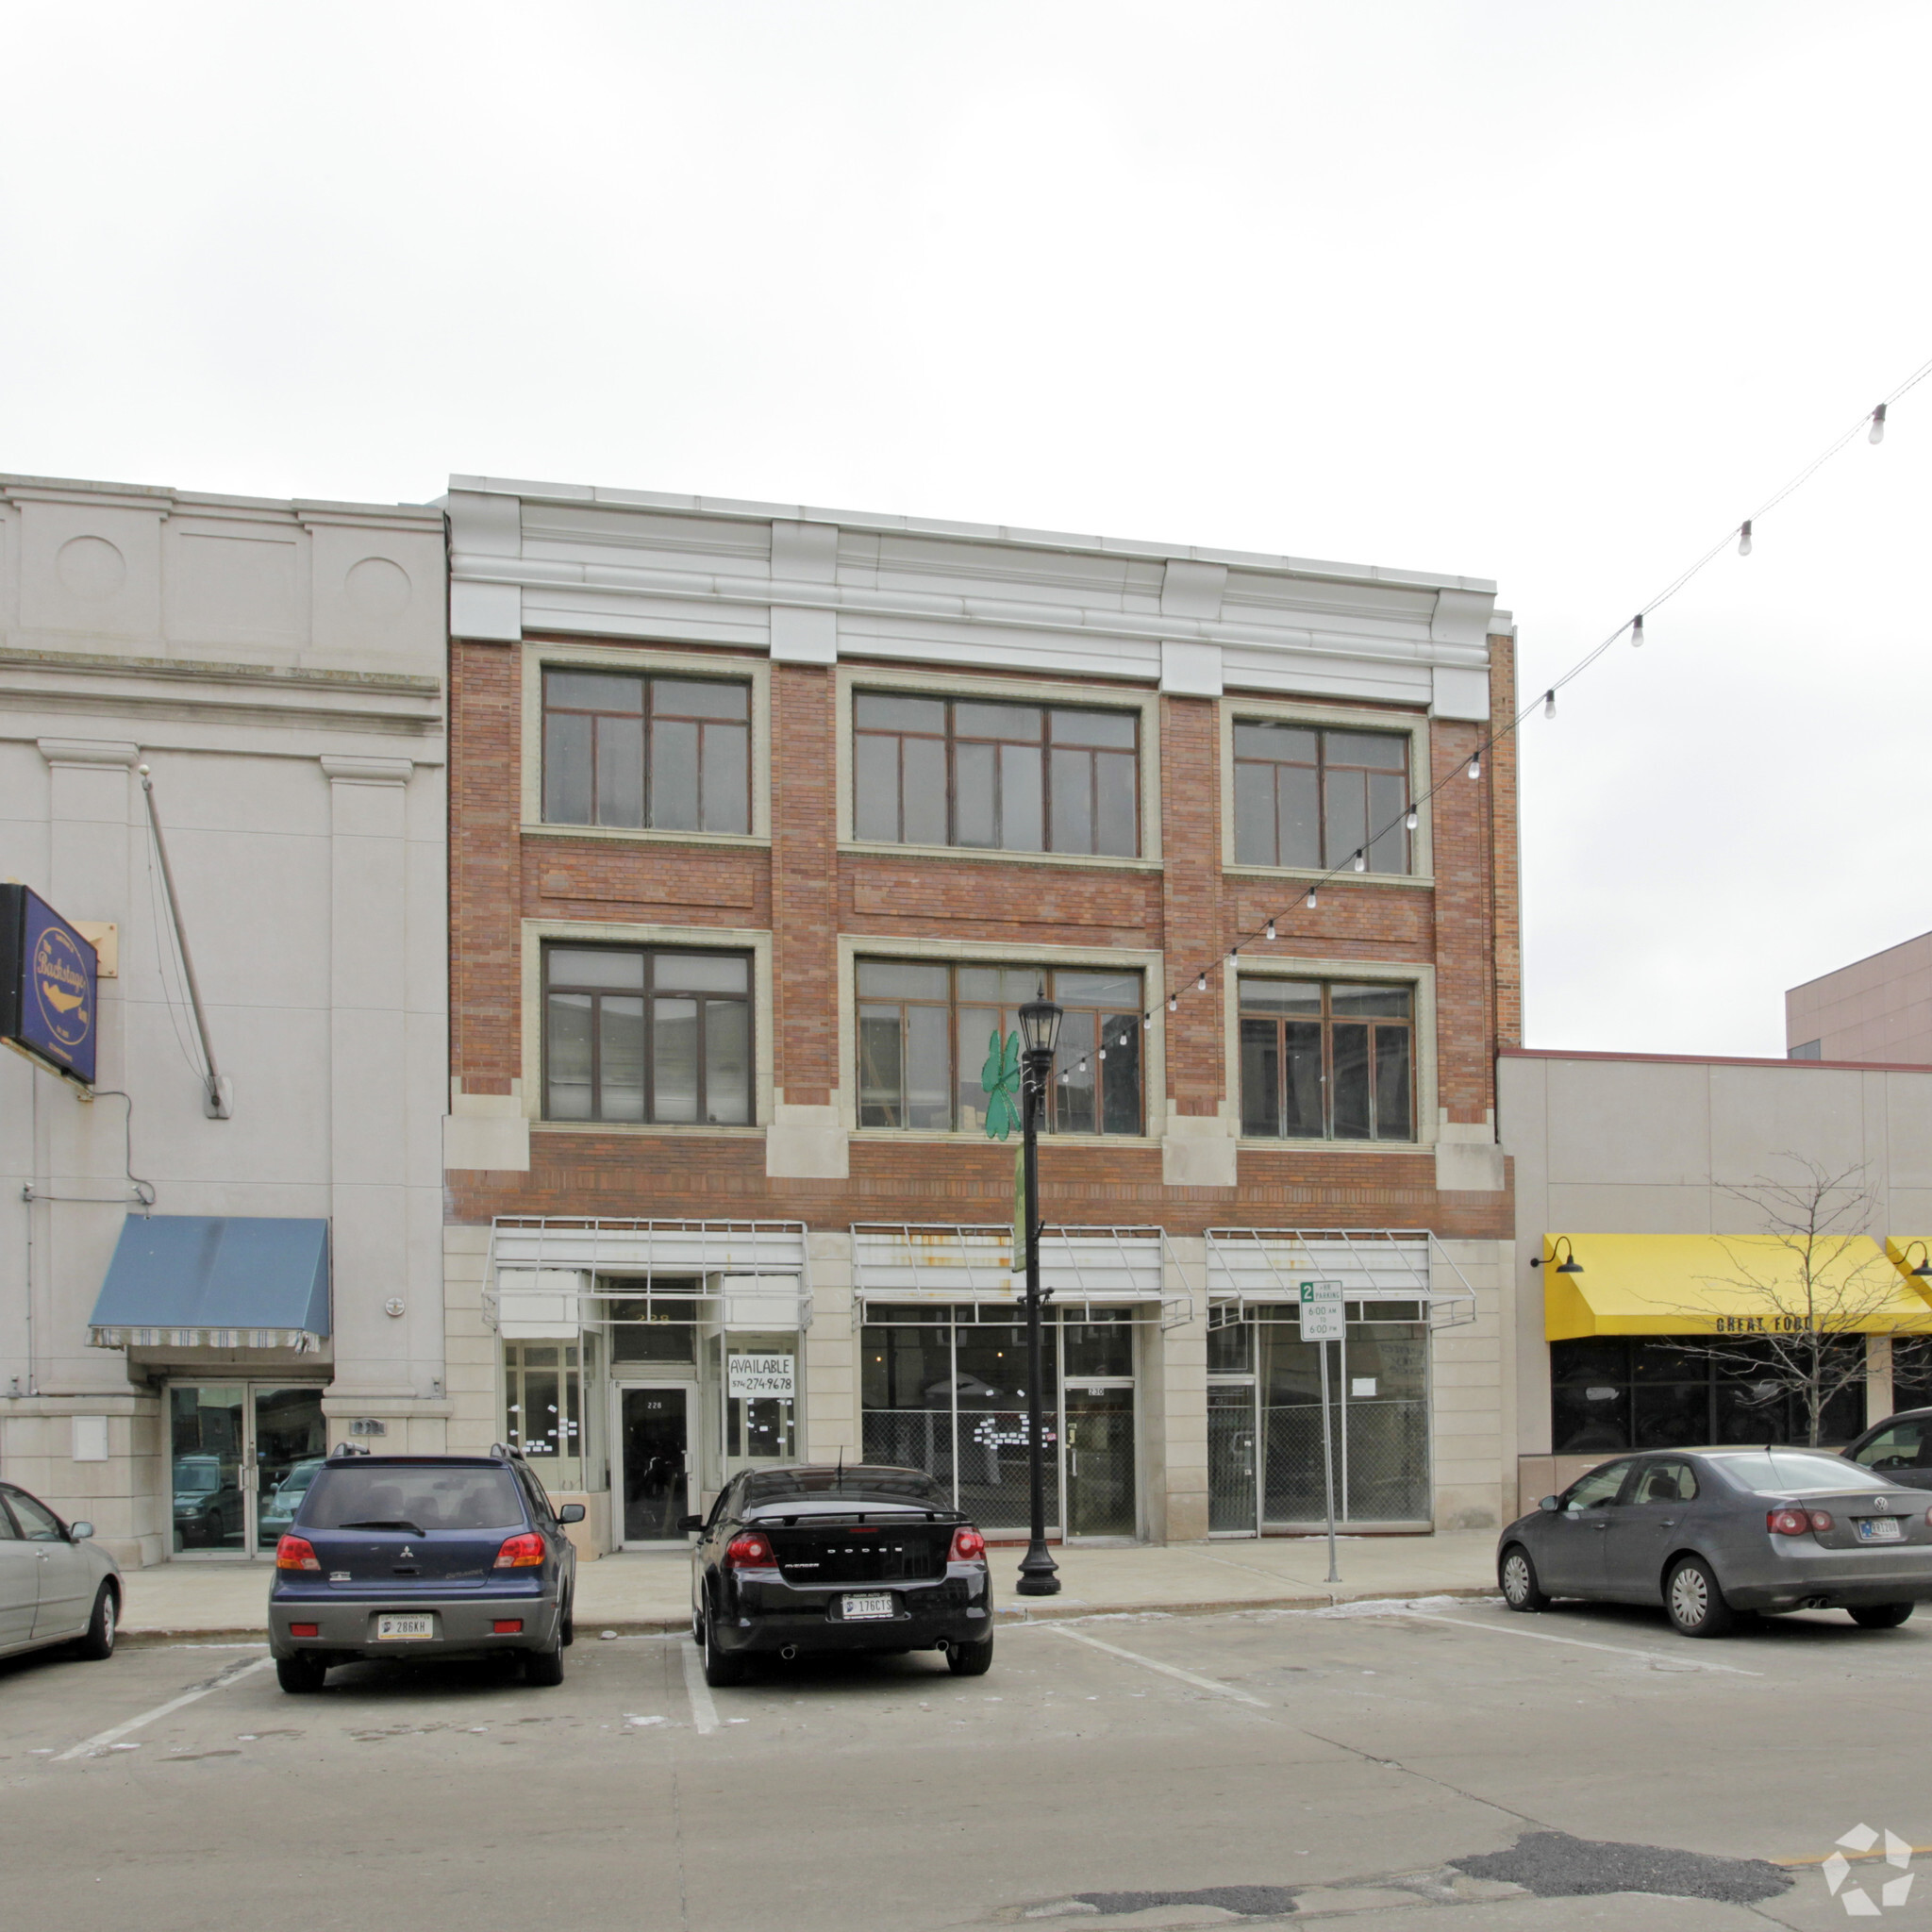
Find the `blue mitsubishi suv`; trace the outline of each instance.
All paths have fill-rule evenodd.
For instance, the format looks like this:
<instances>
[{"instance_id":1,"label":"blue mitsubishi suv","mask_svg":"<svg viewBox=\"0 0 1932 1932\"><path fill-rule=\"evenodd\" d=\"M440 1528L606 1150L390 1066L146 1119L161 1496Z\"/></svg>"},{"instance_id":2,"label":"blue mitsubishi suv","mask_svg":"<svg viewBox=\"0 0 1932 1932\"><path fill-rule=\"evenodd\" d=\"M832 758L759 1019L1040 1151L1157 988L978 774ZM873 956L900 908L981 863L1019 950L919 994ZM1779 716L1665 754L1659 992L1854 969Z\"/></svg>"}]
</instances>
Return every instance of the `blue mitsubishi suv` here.
<instances>
[{"instance_id":1,"label":"blue mitsubishi suv","mask_svg":"<svg viewBox=\"0 0 1932 1932\"><path fill-rule=\"evenodd\" d=\"M575 1553L563 1526L584 1517L581 1504L553 1508L540 1482L520 1457L499 1445L480 1456L373 1456L343 1445L317 1468L279 1544L269 1601L269 1643L284 1691L317 1691L332 1664L394 1657L469 1657L520 1655L526 1684L554 1686L563 1681L563 1650L571 1644Z\"/></svg>"}]
</instances>

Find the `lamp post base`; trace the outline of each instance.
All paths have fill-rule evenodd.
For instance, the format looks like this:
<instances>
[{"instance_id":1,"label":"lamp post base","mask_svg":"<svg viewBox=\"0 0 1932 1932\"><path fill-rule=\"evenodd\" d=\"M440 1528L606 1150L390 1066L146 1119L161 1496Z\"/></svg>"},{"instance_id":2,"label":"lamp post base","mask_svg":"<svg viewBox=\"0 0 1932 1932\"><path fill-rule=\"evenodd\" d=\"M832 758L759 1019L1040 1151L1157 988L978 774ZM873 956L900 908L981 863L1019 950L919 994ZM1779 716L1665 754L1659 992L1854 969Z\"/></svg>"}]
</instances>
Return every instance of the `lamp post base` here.
<instances>
[{"instance_id":1,"label":"lamp post base","mask_svg":"<svg viewBox=\"0 0 1932 1932\"><path fill-rule=\"evenodd\" d=\"M1058 1593L1061 1588L1057 1566L1042 1541L1033 1541L1020 1564L1020 1576L1015 1588L1017 1594L1031 1596L1045 1596Z\"/></svg>"}]
</instances>

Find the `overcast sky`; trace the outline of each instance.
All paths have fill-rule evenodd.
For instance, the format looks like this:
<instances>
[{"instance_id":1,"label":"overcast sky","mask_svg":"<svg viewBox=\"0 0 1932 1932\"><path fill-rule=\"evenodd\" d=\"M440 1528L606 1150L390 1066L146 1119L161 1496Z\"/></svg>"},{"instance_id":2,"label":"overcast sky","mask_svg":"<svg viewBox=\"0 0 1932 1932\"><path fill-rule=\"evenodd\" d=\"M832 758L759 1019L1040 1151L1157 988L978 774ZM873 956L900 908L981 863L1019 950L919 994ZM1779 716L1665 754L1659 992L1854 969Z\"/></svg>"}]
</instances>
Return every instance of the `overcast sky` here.
<instances>
[{"instance_id":1,"label":"overcast sky","mask_svg":"<svg viewBox=\"0 0 1932 1932\"><path fill-rule=\"evenodd\" d=\"M0 469L269 494L425 501L461 471L1011 523L1491 576L1522 625L1524 696L1548 682L1932 353L1924 75L1932 67L1932 7L1723 1L1101 5L743 4L62 7L0 2ZM1927 928L1928 615L1921 576L1932 444L1932 381L1898 407L1882 448L1857 441L1651 624L1647 649L1617 648L1524 730L1529 1043L1612 1050L1781 1055L1783 989Z\"/></svg>"}]
</instances>

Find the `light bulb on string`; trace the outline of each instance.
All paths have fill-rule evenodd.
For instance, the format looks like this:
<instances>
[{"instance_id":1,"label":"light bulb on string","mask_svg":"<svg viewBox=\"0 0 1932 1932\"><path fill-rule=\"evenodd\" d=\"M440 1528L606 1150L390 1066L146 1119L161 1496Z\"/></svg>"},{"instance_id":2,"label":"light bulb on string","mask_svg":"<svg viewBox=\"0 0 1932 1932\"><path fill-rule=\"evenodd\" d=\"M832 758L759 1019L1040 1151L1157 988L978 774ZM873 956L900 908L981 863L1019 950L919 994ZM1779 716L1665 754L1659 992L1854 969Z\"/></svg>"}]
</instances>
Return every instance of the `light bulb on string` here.
<instances>
[{"instance_id":1,"label":"light bulb on string","mask_svg":"<svg viewBox=\"0 0 1932 1932\"><path fill-rule=\"evenodd\" d=\"M1168 1002L1168 1009L1171 1013L1177 1012L1177 995L1171 995Z\"/></svg>"},{"instance_id":2,"label":"light bulb on string","mask_svg":"<svg viewBox=\"0 0 1932 1932\"><path fill-rule=\"evenodd\" d=\"M1142 1014L1141 1024L1143 1031L1151 1029L1152 1022L1152 1014Z\"/></svg>"},{"instance_id":3,"label":"light bulb on string","mask_svg":"<svg viewBox=\"0 0 1932 1932\"><path fill-rule=\"evenodd\" d=\"M1196 992L1205 992L1207 989L1207 976L1205 972L1198 976L1195 987Z\"/></svg>"},{"instance_id":4,"label":"light bulb on string","mask_svg":"<svg viewBox=\"0 0 1932 1932\"><path fill-rule=\"evenodd\" d=\"M1411 806L1405 815L1405 828L1410 832L1414 832L1417 828L1419 821L1419 813L1417 808Z\"/></svg>"},{"instance_id":5,"label":"light bulb on string","mask_svg":"<svg viewBox=\"0 0 1932 1932\"><path fill-rule=\"evenodd\" d=\"M1546 720L1554 720L1557 714L1557 705L1555 689L1553 688L1546 691L1543 707L1543 715Z\"/></svg>"},{"instance_id":6,"label":"light bulb on string","mask_svg":"<svg viewBox=\"0 0 1932 1932\"><path fill-rule=\"evenodd\" d=\"M1480 755L1478 754L1471 758L1467 767L1467 775L1472 781L1478 780L1481 775L1481 763Z\"/></svg>"},{"instance_id":7,"label":"light bulb on string","mask_svg":"<svg viewBox=\"0 0 1932 1932\"><path fill-rule=\"evenodd\" d=\"M1311 887L1307 896L1306 905L1308 909L1315 909L1317 903L1317 891Z\"/></svg>"},{"instance_id":8,"label":"light bulb on string","mask_svg":"<svg viewBox=\"0 0 1932 1932\"><path fill-rule=\"evenodd\" d=\"M1103 1047L1098 1050L1097 1058L1103 1061L1107 1057L1107 1050Z\"/></svg>"},{"instance_id":9,"label":"light bulb on string","mask_svg":"<svg viewBox=\"0 0 1932 1932\"><path fill-rule=\"evenodd\" d=\"M1750 557L1753 549L1753 527L1752 521L1748 519L1741 524L1739 534L1738 554L1741 557Z\"/></svg>"},{"instance_id":10,"label":"light bulb on string","mask_svg":"<svg viewBox=\"0 0 1932 1932\"><path fill-rule=\"evenodd\" d=\"M1352 869L1358 874L1365 872L1367 868L1367 861L1365 849L1357 847L1352 858Z\"/></svg>"},{"instance_id":11,"label":"light bulb on string","mask_svg":"<svg viewBox=\"0 0 1932 1932\"><path fill-rule=\"evenodd\" d=\"M1645 641L1643 614L1640 612L1632 620L1630 625L1630 642L1633 648L1641 648Z\"/></svg>"},{"instance_id":12,"label":"light bulb on string","mask_svg":"<svg viewBox=\"0 0 1932 1932\"><path fill-rule=\"evenodd\" d=\"M1265 937L1267 941L1274 941L1276 938L1275 922L1271 918L1267 923L1265 929Z\"/></svg>"},{"instance_id":13,"label":"light bulb on string","mask_svg":"<svg viewBox=\"0 0 1932 1932\"><path fill-rule=\"evenodd\" d=\"M1874 446L1883 442L1885 433L1888 405L1881 403L1872 412L1868 441Z\"/></svg>"}]
</instances>

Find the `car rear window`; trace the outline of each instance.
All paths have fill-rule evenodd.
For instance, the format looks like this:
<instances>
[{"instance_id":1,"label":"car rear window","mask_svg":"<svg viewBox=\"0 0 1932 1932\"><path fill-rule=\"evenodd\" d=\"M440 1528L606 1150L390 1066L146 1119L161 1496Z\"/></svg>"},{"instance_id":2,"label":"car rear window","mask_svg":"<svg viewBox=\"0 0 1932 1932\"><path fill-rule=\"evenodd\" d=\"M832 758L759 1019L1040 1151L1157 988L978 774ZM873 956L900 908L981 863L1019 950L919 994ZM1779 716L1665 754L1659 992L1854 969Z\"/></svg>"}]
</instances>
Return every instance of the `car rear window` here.
<instances>
[{"instance_id":1,"label":"car rear window","mask_svg":"<svg viewBox=\"0 0 1932 1932\"><path fill-rule=\"evenodd\" d=\"M525 1511L510 1471L497 1466L375 1466L324 1467L308 1488L297 1520L302 1528L333 1529L375 1524L392 1524L416 1531L508 1529L523 1526Z\"/></svg>"},{"instance_id":2,"label":"car rear window","mask_svg":"<svg viewBox=\"0 0 1932 1932\"><path fill-rule=\"evenodd\" d=\"M743 1501L745 1507L767 1507L774 1504L806 1499L831 1501L874 1499L915 1504L923 1507L951 1507L951 1498L934 1478L917 1471L857 1466L839 1470L808 1469L761 1474L748 1479Z\"/></svg>"},{"instance_id":3,"label":"car rear window","mask_svg":"<svg viewBox=\"0 0 1932 1932\"><path fill-rule=\"evenodd\" d=\"M1757 1494L1778 1495L1837 1491L1862 1484L1886 1482L1886 1477L1857 1469L1835 1455L1799 1450L1774 1449L1707 1457L1741 1487Z\"/></svg>"}]
</instances>

